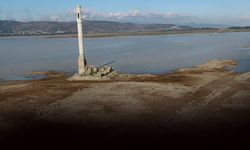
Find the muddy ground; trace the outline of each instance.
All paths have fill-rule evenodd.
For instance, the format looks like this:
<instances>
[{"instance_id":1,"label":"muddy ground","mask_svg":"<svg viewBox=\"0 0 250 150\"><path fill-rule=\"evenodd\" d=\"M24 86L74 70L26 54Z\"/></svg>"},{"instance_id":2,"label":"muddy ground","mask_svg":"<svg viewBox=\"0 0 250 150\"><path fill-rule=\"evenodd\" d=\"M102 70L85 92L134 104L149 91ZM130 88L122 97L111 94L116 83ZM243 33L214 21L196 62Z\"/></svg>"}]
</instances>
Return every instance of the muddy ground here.
<instances>
[{"instance_id":1,"label":"muddy ground","mask_svg":"<svg viewBox=\"0 0 250 150\"><path fill-rule=\"evenodd\" d=\"M234 61L226 60L214 60L198 67L178 70L174 73L162 75L118 75L110 81L85 81L68 81L64 74L53 72L41 72L38 74L45 74L50 77L46 79L29 81L19 81L4 83L0 84L0 142L8 147L22 146L30 148L44 148L49 145L57 148L62 147L67 147L82 146L85 148L89 148L109 146L123 148L127 146L139 146L140 148L150 146L163 146L166 148L172 146L176 147L197 146L201 145L205 148L213 145L222 146L228 146L232 144L238 148L246 145L250 138L250 73L237 74L228 69L237 65Z\"/></svg>"}]
</instances>

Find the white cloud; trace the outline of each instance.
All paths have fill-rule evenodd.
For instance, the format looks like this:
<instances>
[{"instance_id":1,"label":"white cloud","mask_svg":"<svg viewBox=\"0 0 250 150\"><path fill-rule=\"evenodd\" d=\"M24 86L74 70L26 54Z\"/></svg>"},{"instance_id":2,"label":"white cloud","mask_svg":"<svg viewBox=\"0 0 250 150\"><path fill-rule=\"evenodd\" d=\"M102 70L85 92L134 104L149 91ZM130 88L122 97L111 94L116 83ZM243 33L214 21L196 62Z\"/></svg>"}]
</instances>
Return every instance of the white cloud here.
<instances>
[{"instance_id":1,"label":"white cloud","mask_svg":"<svg viewBox=\"0 0 250 150\"><path fill-rule=\"evenodd\" d=\"M118 12L105 14L103 15L107 18L108 18L120 20L131 17L136 17L141 16L140 12L137 10L131 10L131 11L123 13L122 12Z\"/></svg>"},{"instance_id":2,"label":"white cloud","mask_svg":"<svg viewBox=\"0 0 250 150\"><path fill-rule=\"evenodd\" d=\"M87 8L83 8L83 15L86 20L93 20L116 21L121 22L144 23L155 23L178 24L200 23L213 24L236 25L250 25L250 16L232 17L200 17L174 13L160 13L152 12L144 13L137 10L132 10L125 12L118 12L100 13L95 10ZM0 19L8 20L31 21L75 21L76 15L75 9L68 10L60 13L58 12L54 14L43 12L40 14L33 12L28 9L25 9L19 12L13 12L10 10L0 10Z\"/></svg>"},{"instance_id":3,"label":"white cloud","mask_svg":"<svg viewBox=\"0 0 250 150\"><path fill-rule=\"evenodd\" d=\"M154 12L148 13L141 13L141 12L137 10L133 10L126 12L119 12L101 13L94 11L96 10L87 9L85 8L83 12L84 16L85 19L90 20L99 20L116 21L127 22L146 23L181 23L181 22L191 18L191 16L179 15L175 13L152 13Z\"/></svg>"},{"instance_id":4,"label":"white cloud","mask_svg":"<svg viewBox=\"0 0 250 150\"><path fill-rule=\"evenodd\" d=\"M238 19L249 21L250 21L250 16L242 16Z\"/></svg>"}]
</instances>

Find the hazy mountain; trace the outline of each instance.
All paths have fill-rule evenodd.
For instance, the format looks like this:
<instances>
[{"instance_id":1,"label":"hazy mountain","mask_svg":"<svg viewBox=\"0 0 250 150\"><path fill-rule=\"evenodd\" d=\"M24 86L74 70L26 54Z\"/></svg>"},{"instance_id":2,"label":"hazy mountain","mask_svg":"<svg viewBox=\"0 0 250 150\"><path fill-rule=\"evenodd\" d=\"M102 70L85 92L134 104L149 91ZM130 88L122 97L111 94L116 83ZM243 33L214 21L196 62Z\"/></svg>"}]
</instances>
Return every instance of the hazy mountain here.
<instances>
[{"instance_id":1,"label":"hazy mountain","mask_svg":"<svg viewBox=\"0 0 250 150\"><path fill-rule=\"evenodd\" d=\"M1 21L0 22L0 35L22 35L43 34L70 34L75 33L77 32L76 23L77 22L49 22L45 21L37 22L25 22L11 21L3 20ZM142 24L124 23L105 21L85 21L84 24L84 32L87 33L109 33L130 32L148 32L161 31L174 30L191 29L191 27L189 26L179 26L171 24Z\"/></svg>"},{"instance_id":2,"label":"hazy mountain","mask_svg":"<svg viewBox=\"0 0 250 150\"><path fill-rule=\"evenodd\" d=\"M189 24L185 24L185 25L195 28L219 28L228 27L232 27L230 25L216 24L212 24L198 23L187 23Z\"/></svg>"}]
</instances>

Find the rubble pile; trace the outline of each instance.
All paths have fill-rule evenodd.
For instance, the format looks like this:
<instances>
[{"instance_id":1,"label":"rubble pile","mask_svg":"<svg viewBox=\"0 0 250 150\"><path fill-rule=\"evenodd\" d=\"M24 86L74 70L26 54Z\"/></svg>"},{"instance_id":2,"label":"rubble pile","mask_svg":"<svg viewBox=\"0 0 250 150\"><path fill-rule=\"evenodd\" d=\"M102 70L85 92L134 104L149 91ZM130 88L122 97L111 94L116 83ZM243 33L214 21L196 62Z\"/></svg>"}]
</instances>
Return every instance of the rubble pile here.
<instances>
[{"instance_id":1,"label":"rubble pile","mask_svg":"<svg viewBox=\"0 0 250 150\"><path fill-rule=\"evenodd\" d=\"M113 76L117 75L116 71L110 66L97 67L93 66L86 66L85 71L83 74L77 74L70 78L68 79L71 80L110 80Z\"/></svg>"}]
</instances>

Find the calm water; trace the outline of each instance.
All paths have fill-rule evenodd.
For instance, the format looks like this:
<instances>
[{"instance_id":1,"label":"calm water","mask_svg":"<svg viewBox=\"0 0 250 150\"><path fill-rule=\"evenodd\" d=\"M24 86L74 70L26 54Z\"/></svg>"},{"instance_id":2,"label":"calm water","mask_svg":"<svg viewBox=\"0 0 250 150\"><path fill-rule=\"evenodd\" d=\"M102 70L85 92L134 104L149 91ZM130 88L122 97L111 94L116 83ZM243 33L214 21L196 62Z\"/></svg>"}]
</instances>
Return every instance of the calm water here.
<instances>
[{"instance_id":1,"label":"calm water","mask_svg":"<svg viewBox=\"0 0 250 150\"><path fill-rule=\"evenodd\" d=\"M233 59L242 64L235 70L241 72L246 71L250 71L250 48L243 48L250 45L250 33L224 33L222 34L206 34L180 35L133 37L120 37L110 38L88 39L85 40L86 53L88 63L99 66L115 60L116 61L113 65L116 70L123 73L160 73L172 71L180 68L194 66L208 61L212 59ZM72 38L62 39L34 37L20 37L16 38L0 38L0 79L10 80L13 79L22 79L23 74L30 71L53 70L57 71L76 72L77 65L76 62L78 56L77 39Z\"/></svg>"}]
</instances>

